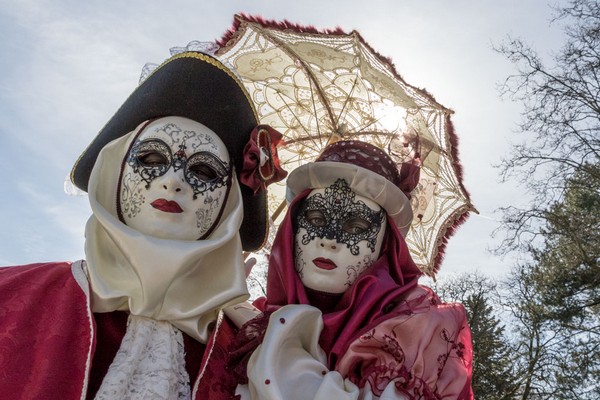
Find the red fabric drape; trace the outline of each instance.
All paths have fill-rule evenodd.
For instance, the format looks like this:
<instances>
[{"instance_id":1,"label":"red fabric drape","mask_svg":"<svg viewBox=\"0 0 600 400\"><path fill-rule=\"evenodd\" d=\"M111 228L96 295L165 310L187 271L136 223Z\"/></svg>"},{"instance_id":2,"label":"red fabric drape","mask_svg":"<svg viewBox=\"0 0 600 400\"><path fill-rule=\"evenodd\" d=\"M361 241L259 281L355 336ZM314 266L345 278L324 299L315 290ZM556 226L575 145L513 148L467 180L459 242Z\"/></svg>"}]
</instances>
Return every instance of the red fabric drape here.
<instances>
[{"instance_id":1,"label":"red fabric drape","mask_svg":"<svg viewBox=\"0 0 600 400\"><path fill-rule=\"evenodd\" d=\"M323 313L324 329L321 335L320 344L329 356L329 367L334 368L337 360L343 353L357 333L369 328L374 322L378 320L398 302L406 292L415 287L421 272L412 261L405 242L392 221L388 220L388 226L380 258L366 271L359 277L352 287L343 294L331 311ZM256 302L257 306L265 311L271 311L288 304L310 304L319 308L320 304L311 304L308 294L295 269L293 244L294 238L293 216L299 204L311 191L307 190L297 197L291 205L279 229L273 245L269 261L266 298Z\"/></svg>"}]
</instances>

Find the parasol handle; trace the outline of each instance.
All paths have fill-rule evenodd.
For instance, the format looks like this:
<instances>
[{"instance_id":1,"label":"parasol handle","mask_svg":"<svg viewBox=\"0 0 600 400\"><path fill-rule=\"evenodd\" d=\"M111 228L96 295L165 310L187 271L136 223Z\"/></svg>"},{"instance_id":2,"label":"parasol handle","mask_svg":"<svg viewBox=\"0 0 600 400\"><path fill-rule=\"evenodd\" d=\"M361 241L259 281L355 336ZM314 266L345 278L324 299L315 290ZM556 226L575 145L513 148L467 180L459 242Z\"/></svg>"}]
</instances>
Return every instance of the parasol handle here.
<instances>
[{"instance_id":1,"label":"parasol handle","mask_svg":"<svg viewBox=\"0 0 600 400\"><path fill-rule=\"evenodd\" d=\"M285 199L284 199L273 213L272 218L273 221L277 219L282 212L284 211L287 206Z\"/></svg>"},{"instance_id":2,"label":"parasol handle","mask_svg":"<svg viewBox=\"0 0 600 400\"><path fill-rule=\"evenodd\" d=\"M285 209L287 205L285 200L283 200L274 212L271 218L272 220L276 220L279 216ZM243 259L246 260L251 253L246 251L244 252L243 253Z\"/></svg>"}]
</instances>

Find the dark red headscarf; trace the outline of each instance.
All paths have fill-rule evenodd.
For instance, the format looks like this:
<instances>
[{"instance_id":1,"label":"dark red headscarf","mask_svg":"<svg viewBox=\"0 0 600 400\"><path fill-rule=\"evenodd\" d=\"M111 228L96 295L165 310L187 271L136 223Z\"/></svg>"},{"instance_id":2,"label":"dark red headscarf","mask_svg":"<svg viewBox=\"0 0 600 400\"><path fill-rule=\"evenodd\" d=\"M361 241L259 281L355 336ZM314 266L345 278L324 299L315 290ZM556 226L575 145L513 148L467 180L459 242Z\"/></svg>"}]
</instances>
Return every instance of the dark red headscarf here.
<instances>
[{"instance_id":1,"label":"dark red headscarf","mask_svg":"<svg viewBox=\"0 0 600 400\"><path fill-rule=\"evenodd\" d=\"M280 226L274 242L269 260L267 283L267 296L257 300L255 304L263 311L270 312L289 304L309 304L319 308L323 311L324 328L320 338L320 345L327 354L329 367L334 368L337 361L344 353L349 345L356 337L385 319L385 315L399 302L408 291L416 286L418 279L422 274L411 258L405 241L392 221L388 219L387 230L379 259L361 275L349 289L336 299L333 305L315 304L320 302L317 297L311 295L304 286L295 269L294 256L294 229L293 222L296 210L310 192L310 188L299 195L293 202Z\"/></svg>"}]
</instances>

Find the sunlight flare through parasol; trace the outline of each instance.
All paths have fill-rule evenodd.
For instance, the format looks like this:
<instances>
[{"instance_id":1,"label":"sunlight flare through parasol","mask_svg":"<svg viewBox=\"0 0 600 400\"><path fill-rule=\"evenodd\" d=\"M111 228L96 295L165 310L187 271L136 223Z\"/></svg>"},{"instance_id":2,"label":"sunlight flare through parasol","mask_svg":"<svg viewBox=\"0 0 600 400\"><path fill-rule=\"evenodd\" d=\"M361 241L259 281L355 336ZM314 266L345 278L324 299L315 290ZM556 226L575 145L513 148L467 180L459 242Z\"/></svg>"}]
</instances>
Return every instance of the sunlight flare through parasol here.
<instances>
[{"instance_id":1,"label":"sunlight flare through parasol","mask_svg":"<svg viewBox=\"0 0 600 400\"><path fill-rule=\"evenodd\" d=\"M322 31L285 22L279 23L241 15L237 15L232 29L222 39L216 55L236 69L255 104L261 123L269 124L284 135L285 147L279 151L283 167L289 171L307 162L314 161L327 144L342 139L351 139L369 142L387 151L398 164L409 163L420 165L419 181L410 196L414 219L406 239L414 261L427 275L436 276L447 240L457 226L467 218L469 211L476 211L462 182L462 171L458 161L457 140L450 118L452 111L436 102L431 95L406 83L399 75L390 61L376 53L356 31L347 34L338 29ZM272 211L276 221L284 197L282 186L272 185L270 192Z\"/></svg>"}]
</instances>

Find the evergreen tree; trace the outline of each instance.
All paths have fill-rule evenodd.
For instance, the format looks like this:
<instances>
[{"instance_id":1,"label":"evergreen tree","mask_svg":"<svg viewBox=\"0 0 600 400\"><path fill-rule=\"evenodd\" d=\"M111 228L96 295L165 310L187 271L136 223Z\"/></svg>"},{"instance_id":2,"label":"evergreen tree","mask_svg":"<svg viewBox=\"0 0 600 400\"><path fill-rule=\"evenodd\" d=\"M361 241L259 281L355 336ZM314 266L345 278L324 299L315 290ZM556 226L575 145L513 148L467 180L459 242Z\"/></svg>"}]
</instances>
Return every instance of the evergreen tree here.
<instances>
[{"instance_id":1,"label":"evergreen tree","mask_svg":"<svg viewBox=\"0 0 600 400\"><path fill-rule=\"evenodd\" d=\"M523 323L541 328L535 334L549 339L545 342L540 340L541 351L549 357L546 364L537 363L536 369L540 371L537 381L544 389L553 388L552 398L579 399L596 399L600 397L600 181L577 171L574 177L568 180L563 200L552 205L547 212L545 226L543 230L544 244L540 249L532 249L534 262L520 270L518 283L513 281L511 287L527 284L529 293L525 296L512 290L513 298L517 300L518 307L526 313ZM521 330L521 341L531 343L533 334ZM598 167L589 165L589 169Z\"/></svg>"},{"instance_id":2,"label":"evergreen tree","mask_svg":"<svg viewBox=\"0 0 600 400\"><path fill-rule=\"evenodd\" d=\"M499 295L496 289L496 284L480 274L464 274L439 284L436 289L443 300L460 302L465 306L468 322L472 333L473 353L473 379L472 384L476 399L487 400L494 400L511 399L516 386L513 382L509 349L504 334L505 327L501 323L495 312L493 305L498 305Z\"/></svg>"},{"instance_id":3,"label":"evergreen tree","mask_svg":"<svg viewBox=\"0 0 600 400\"><path fill-rule=\"evenodd\" d=\"M566 190L563 200L552 205L545 214L546 224L542 232L545 240L542 250L533 251L537 265L531 271L536 290L543 302L548 317L554 319L567 329L588 329L596 334L600 334L600 322L598 318L600 309L600 177L591 176L578 171L573 178L567 181ZM587 170L597 170L600 176L600 165L589 165Z\"/></svg>"}]
</instances>

